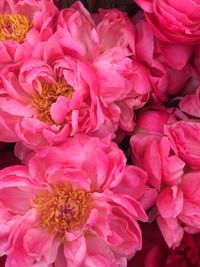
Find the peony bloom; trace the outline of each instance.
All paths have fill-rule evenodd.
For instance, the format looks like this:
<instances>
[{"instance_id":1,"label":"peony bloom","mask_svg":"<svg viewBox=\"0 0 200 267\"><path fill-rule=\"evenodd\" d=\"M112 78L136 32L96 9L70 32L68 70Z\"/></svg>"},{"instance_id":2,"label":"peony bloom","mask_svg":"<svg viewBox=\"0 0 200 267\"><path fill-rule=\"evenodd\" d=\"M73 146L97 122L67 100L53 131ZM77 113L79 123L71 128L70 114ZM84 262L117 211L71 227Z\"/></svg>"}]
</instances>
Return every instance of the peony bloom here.
<instances>
[{"instance_id":1,"label":"peony bloom","mask_svg":"<svg viewBox=\"0 0 200 267\"><path fill-rule=\"evenodd\" d=\"M186 87L191 78L194 74L194 70L188 62L189 62L193 48L189 46L185 47L175 44L175 45L161 41L154 36L150 27L144 16L140 11L134 16L133 21L136 29L135 48L135 58L140 61L146 64L149 72L149 76L152 86L152 90L151 95L156 101L167 102L170 98L170 96L174 96L180 94Z\"/></svg>"},{"instance_id":2,"label":"peony bloom","mask_svg":"<svg viewBox=\"0 0 200 267\"><path fill-rule=\"evenodd\" d=\"M196 167L199 168L200 166L200 150L199 146L200 138L200 123L196 121L189 120L187 121L181 121L177 122L172 125L166 127L165 131L172 145L173 149L178 156L183 159L186 163L192 167Z\"/></svg>"},{"instance_id":3,"label":"peony bloom","mask_svg":"<svg viewBox=\"0 0 200 267\"><path fill-rule=\"evenodd\" d=\"M188 94L185 96L183 98L180 102L179 104L180 110L194 117L200 118L200 87L198 87L195 92L195 94Z\"/></svg>"},{"instance_id":4,"label":"peony bloom","mask_svg":"<svg viewBox=\"0 0 200 267\"><path fill-rule=\"evenodd\" d=\"M165 124L170 124L176 121L176 111L173 109L159 109L157 110L146 110L140 112L136 121L136 130L131 138L130 142L131 146L132 156L133 163L142 168L149 174L148 183L152 186L158 190L160 190L160 186L164 183L171 185L172 184L177 184L180 180L183 173L183 169L185 165L184 161L179 158L174 152L171 144L168 138L164 135L163 131Z\"/></svg>"},{"instance_id":5,"label":"peony bloom","mask_svg":"<svg viewBox=\"0 0 200 267\"><path fill-rule=\"evenodd\" d=\"M100 95L103 105L104 111L110 119L118 123L121 130L131 132L135 126L133 121L134 115L133 110L140 108L148 101L151 88L151 84L148 71L146 66L133 59L132 56L135 52L135 31L134 24L128 18L126 14L116 9L104 10L100 9L98 14L90 15L80 2L77 2L69 8L63 9L58 17L57 30L55 34L57 39L64 51L71 50L82 56L91 62L97 74L99 83Z\"/></svg>"},{"instance_id":6,"label":"peony bloom","mask_svg":"<svg viewBox=\"0 0 200 267\"><path fill-rule=\"evenodd\" d=\"M129 58L123 56L123 52L119 49L118 51L111 51L102 55L93 65L99 79L99 87L101 99L104 105L105 111L111 119L119 122L119 128L127 132L131 132L134 127L134 110L138 109L144 106L147 102L149 98L151 87L148 71L144 65L140 63Z\"/></svg>"},{"instance_id":7,"label":"peony bloom","mask_svg":"<svg viewBox=\"0 0 200 267\"><path fill-rule=\"evenodd\" d=\"M127 266L127 260L133 256L137 250L141 248L141 232L137 220L146 221L146 215L141 205L137 200L143 193L141 189L145 186L140 182L140 192L137 191L139 179L134 181L133 177L137 177L138 171L134 174L134 168L131 172L131 166L125 167L125 156L118 148L116 144L86 136L77 135L73 138L68 138L64 145L47 147L35 152L31 152L26 159L27 166L18 165L6 168L0 171L0 195L1 205L0 222L1 226L0 249L7 256L6 267L36 266L81 267L86 266L90 267L99 266L106 267ZM129 184L128 190L122 185Z\"/></svg>"},{"instance_id":8,"label":"peony bloom","mask_svg":"<svg viewBox=\"0 0 200 267\"><path fill-rule=\"evenodd\" d=\"M41 42L46 41L52 35L53 31L53 20L57 10L56 6L54 5L52 1L44 0L5 0L1 1L0 8L0 64L5 63L13 62L13 61L17 62L22 59L31 57L32 51L35 45Z\"/></svg>"},{"instance_id":9,"label":"peony bloom","mask_svg":"<svg viewBox=\"0 0 200 267\"><path fill-rule=\"evenodd\" d=\"M199 189L200 179L200 175L199 171L191 171L186 173L181 177L181 181L178 185L174 185L170 187L165 187L160 193L157 199L157 205L160 216L157 218L158 224L168 246L171 247L177 247L180 243L184 232L191 234L200 232L200 212L199 207L200 193Z\"/></svg>"},{"instance_id":10,"label":"peony bloom","mask_svg":"<svg viewBox=\"0 0 200 267\"><path fill-rule=\"evenodd\" d=\"M199 24L200 20L198 15L200 10L200 4L198 0L194 1L190 0L185 0L184 4L177 0L172 1L162 0L136 0L139 6L144 9L147 20L153 31L156 36L160 39L167 42L184 44L198 44L200 40L200 29Z\"/></svg>"},{"instance_id":11,"label":"peony bloom","mask_svg":"<svg viewBox=\"0 0 200 267\"><path fill-rule=\"evenodd\" d=\"M68 8L63 9L60 13L58 17L57 26L57 33L60 38L60 40L64 47L74 50L82 55L92 62L96 61L100 55L107 51L117 48L121 47L129 54L133 54L135 51L135 28L133 24L129 19L126 13L124 13L119 10L115 9L103 10L105 9L99 9L99 14L92 15L88 12L80 1L78 1L72 5Z\"/></svg>"},{"instance_id":12,"label":"peony bloom","mask_svg":"<svg viewBox=\"0 0 200 267\"><path fill-rule=\"evenodd\" d=\"M14 142L21 141L33 149L43 145L62 142L68 136L74 136L77 132L88 133L95 133L95 135L112 135L115 130L115 125L118 121L113 121L106 118L102 110L99 95L98 81L94 70L90 64L82 60L76 59L69 55L64 55L59 46L56 46L56 41L54 38L49 40L44 50L46 59L31 59L14 64L10 64L6 66L1 70L0 77L1 96L0 97L0 123L3 130L0 132L0 140L7 142ZM55 55L54 53L53 46L55 47ZM99 130L100 133L94 132Z\"/></svg>"},{"instance_id":13,"label":"peony bloom","mask_svg":"<svg viewBox=\"0 0 200 267\"><path fill-rule=\"evenodd\" d=\"M76 52L62 44L67 40L67 34L63 40L59 36L59 27L62 26L58 24L58 31L46 42L37 44L32 52L32 58L13 64L8 64L1 69L0 76L0 124L3 130L0 135L0 140L8 142L16 142L21 141L33 149L43 145L63 142L67 136L72 136L78 133L84 133L101 137L109 135L114 139L116 130L131 132L134 127L134 110L142 107L148 101L151 85L149 78L149 74L145 66L129 57L130 53L124 48L119 46L109 49L99 56L95 62L91 62L77 50ZM87 13L87 20L88 24L92 18ZM65 10L70 13L71 19L73 18L69 8ZM81 10L84 11L83 7L79 4ZM79 43L75 38L74 42ZM74 25L72 20L70 25Z\"/></svg>"}]
</instances>

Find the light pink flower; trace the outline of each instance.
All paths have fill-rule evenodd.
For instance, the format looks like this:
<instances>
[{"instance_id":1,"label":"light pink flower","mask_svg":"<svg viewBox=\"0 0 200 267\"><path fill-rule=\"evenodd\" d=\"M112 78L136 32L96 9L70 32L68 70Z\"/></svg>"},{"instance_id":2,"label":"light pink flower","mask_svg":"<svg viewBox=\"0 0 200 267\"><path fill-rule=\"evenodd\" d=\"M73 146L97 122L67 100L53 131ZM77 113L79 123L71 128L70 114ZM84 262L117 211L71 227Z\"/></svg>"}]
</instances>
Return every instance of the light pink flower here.
<instances>
[{"instance_id":1,"label":"light pink flower","mask_svg":"<svg viewBox=\"0 0 200 267\"><path fill-rule=\"evenodd\" d=\"M155 35L160 39L167 42L187 44L198 44L200 39L200 31L199 22L200 22L198 14L200 10L200 6L199 1L185 0L183 5L181 1L177 0L172 1L162 0L136 0L139 6L143 8L148 22Z\"/></svg>"},{"instance_id":2,"label":"light pink flower","mask_svg":"<svg viewBox=\"0 0 200 267\"><path fill-rule=\"evenodd\" d=\"M76 137L67 139L64 145L46 147L33 154L27 161L27 166L13 166L0 171L0 191L1 209L0 216L1 220L0 249L7 257L6 266L10 267L27 266L65 266L80 267L87 266L118 267L126 266L127 260L134 255L137 250L141 248L141 232L137 220L145 221L147 219L141 204L136 200L142 195L142 191L137 192L139 178L134 181L133 176L126 176L125 157L115 144L95 138L77 135ZM123 180L131 179L128 190L123 185ZM145 187L141 184L140 190ZM136 171L136 177L140 173Z\"/></svg>"},{"instance_id":3,"label":"light pink flower","mask_svg":"<svg viewBox=\"0 0 200 267\"><path fill-rule=\"evenodd\" d=\"M4 63L13 62L13 61L17 62L22 59L31 57L32 51L35 45L48 39L52 35L53 31L53 20L57 11L56 7L52 1L44 0L18 0L20 1L12 0L5 0L1 2L0 11L0 64Z\"/></svg>"}]
</instances>

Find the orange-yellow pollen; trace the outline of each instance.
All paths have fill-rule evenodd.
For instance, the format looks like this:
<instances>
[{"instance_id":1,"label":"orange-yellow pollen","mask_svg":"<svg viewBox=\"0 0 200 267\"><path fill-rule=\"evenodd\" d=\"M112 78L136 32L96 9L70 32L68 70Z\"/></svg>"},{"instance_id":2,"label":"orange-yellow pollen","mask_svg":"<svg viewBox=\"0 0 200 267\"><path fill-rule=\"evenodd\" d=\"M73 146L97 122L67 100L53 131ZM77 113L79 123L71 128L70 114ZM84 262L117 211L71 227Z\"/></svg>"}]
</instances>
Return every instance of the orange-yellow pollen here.
<instances>
[{"instance_id":1,"label":"orange-yellow pollen","mask_svg":"<svg viewBox=\"0 0 200 267\"><path fill-rule=\"evenodd\" d=\"M42 192L38 194L33 202L33 206L41 213L41 221L39 226L45 228L50 232L56 231L60 236L63 241L65 232L82 226L83 226L87 219L89 215L91 208L91 193L80 190L75 190L77 191L72 190L71 186L67 184L62 184L60 185L54 185L51 192Z\"/></svg>"},{"instance_id":2,"label":"orange-yellow pollen","mask_svg":"<svg viewBox=\"0 0 200 267\"><path fill-rule=\"evenodd\" d=\"M1 14L0 17L0 41L11 40L13 40L19 43L22 43L27 33L30 29L32 27L32 23L30 19L25 15L21 14Z\"/></svg>"},{"instance_id":3,"label":"orange-yellow pollen","mask_svg":"<svg viewBox=\"0 0 200 267\"><path fill-rule=\"evenodd\" d=\"M37 118L43 122L50 124L54 124L55 123L52 118L50 113L51 105L56 101L59 96L63 96L69 99L71 99L73 95L74 91L75 90L62 79L59 79L56 83L52 84L48 83L43 83L41 92L37 95L33 97L32 101L32 105L36 108L37 112Z\"/></svg>"}]
</instances>

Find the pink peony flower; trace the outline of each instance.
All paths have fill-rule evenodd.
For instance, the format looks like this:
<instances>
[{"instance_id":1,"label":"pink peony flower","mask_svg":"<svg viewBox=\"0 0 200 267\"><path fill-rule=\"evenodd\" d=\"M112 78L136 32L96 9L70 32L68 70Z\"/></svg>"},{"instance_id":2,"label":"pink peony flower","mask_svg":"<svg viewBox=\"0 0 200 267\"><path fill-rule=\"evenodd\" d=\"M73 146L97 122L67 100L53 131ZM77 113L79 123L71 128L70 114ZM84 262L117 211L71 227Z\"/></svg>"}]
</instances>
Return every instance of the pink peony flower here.
<instances>
[{"instance_id":1,"label":"pink peony flower","mask_svg":"<svg viewBox=\"0 0 200 267\"><path fill-rule=\"evenodd\" d=\"M148 100L150 95L151 87L149 76L149 74L145 66L142 64L129 58L123 56L123 53L120 48L118 51L109 51L108 53L104 53L93 65L99 79L100 94L102 102L104 103L105 109L108 113L111 112L111 118L117 118L114 120L119 121L119 128L125 131L130 132L134 129L134 110L138 109L144 106Z\"/></svg>"},{"instance_id":2,"label":"pink peony flower","mask_svg":"<svg viewBox=\"0 0 200 267\"><path fill-rule=\"evenodd\" d=\"M173 149L177 155L181 158L188 164L192 167L200 167L200 154L199 141L200 124L199 122L190 120L186 121L183 120L166 127L165 131L172 145Z\"/></svg>"},{"instance_id":3,"label":"pink peony flower","mask_svg":"<svg viewBox=\"0 0 200 267\"><path fill-rule=\"evenodd\" d=\"M176 247L179 245L183 235L183 231L191 234L200 232L200 215L199 206L200 194L199 189L200 177L200 173L197 171L190 171L182 176L179 184L164 188L159 195L157 199L157 205L160 216L158 218L158 224L168 246L171 247Z\"/></svg>"},{"instance_id":4,"label":"pink peony flower","mask_svg":"<svg viewBox=\"0 0 200 267\"><path fill-rule=\"evenodd\" d=\"M0 123L3 130L0 132L0 139L7 142L12 142L21 141L33 149L43 145L62 142L68 136L74 136L77 132L92 133L96 135L112 135L116 128L115 124L117 124L119 119L119 115L112 120L112 116L107 118L102 109L99 96L98 80L94 70L90 64L84 61L67 56L65 56L59 46L56 46L55 39L51 39L44 50L46 57L45 59L31 59L14 64L8 65L1 70L0 76L1 92L0 101L1 105L0 110ZM55 46L55 55L54 53L53 46Z\"/></svg>"},{"instance_id":5,"label":"pink peony flower","mask_svg":"<svg viewBox=\"0 0 200 267\"><path fill-rule=\"evenodd\" d=\"M146 66L131 58L135 51L135 31L134 24L128 18L126 14L116 9L112 9L106 10L100 9L98 14L90 15L80 2L77 2L69 8L62 10L58 18L57 30L55 34L58 41L64 51L73 50L80 56L81 55L92 63L98 76L100 90L100 94L103 105L104 112L116 122L119 122L119 129L130 132L134 129L134 121L133 123L134 114L133 110L140 108L148 101L152 85L149 78L149 73Z\"/></svg>"},{"instance_id":6,"label":"pink peony flower","mask_svg":"<svg viewBox=\"0 0 200 267\"><path fill-rule=\"evenodd\" d=\"M136 35L135 42L136 50L135 54L137 59L144 61L152 68L156 65L156 62L162 64L166 69L166 70L171 68L175 69L179 71L186 66L191 56L193 50L193 46L186 46L164 42L155 37L148 22L142 13L138 12L133 19L134 24L136 28Z\"/></svg>"},{"instance_id":7,"label":"pink peony flower","mask_svg":"<svg viewBox=\"0 0 200 267\"><path fill-rule=\"evenodd\" d=\"M94 16L94 19L96 23L98 37L99 39L100 49L101 53L108 50L116 47L119 46L126 48L130 51L131 54L135 54L135 27L133 23L131 22L126 13L125 13L113 8L113 9L106 10L102 9L99 9L99 13Z\"/></svg>"},{"instance_id":8,"label":"pink peony flower","mask_svg":"<svg viewBox=\"0 0 200 267\"><path fill-rule=\"evenodd\" d=\"M117 46L108 50L101 54L95 62L91 63L78 50L76 53L64 45L58 34L59 30L47 42L37 44L32 52L32 58L26 61L21 61L16 64L11 64L4 67L0 73L0 101L1 105L0 110L0 124L4 130L0 135L0 140L8 142L16 142L21 141L33 149L43 145L62 142L68 136L73 136L78 132L98 136L105 136L110 135L113 139L114 133L118 130L131 132L134 127L134 110L142 107L148 101L151 85L149 78L149 74L145 66L129 57L130 53L126 49L121 46ZM87 19L83 20L89 23L92 18L88 18L89 15L79 2L78 7L87 14ZM72 19L71 8L65 10L70 13ZM63 41L68 41L66 35ZM91 36L87 36L88 43ZM70 26L74 25L72 20ZM75 38L74 42L78 42Z\"/></svg>"},{"instance_id":9,"label":"pink peony flower","mask_svg":"<svg viewBox=\"0 0 200 267\"><path fill-rule=\"evenodd\" d=\"M200 40L200 31L199 22L200 22L198 14L200 10L200 5L199 1L185 0L184 5L178 0L173 1L161 0L136 0L139 6L144 9L147 20L153 31L156 36L160 39L167 42L184 44L198 44Z\"/></svg>"},{"instance_id":10,"label":"pink peony flower","mask_svg":"<svg viewBox=\"0 0 200 267\"><path fill-rule=\"evenodd\" d=\"M195 92L195 94L188 94L181 100L179 104L180 110L194 117L200 118L200 87L198 87Z\"/></svg>"},{"instance_id":11,"label":"pink peony flower","mask_svg":"<svg viewBox=\"0 0 200 267\"><path fill-rule=\"evenodd\" d=\"M184 161L179 158L173 151L172 146L168 138L164 135L163 131L165 124L172 123L176 121L175 113L173 109L150 110L141 111L136 121L136 130L131 138L130 142L131 146L133 163L142 168L149 174L148 183L155 188L159 190L162 183L171 184L178 183L183 173L183 169L185 165Z\"/></svg>"},{"instance_id":12,"label":"pink peony flower","mask_svg":"<svg viewBox=\"0 0 200 267\"><path fill-rule=\"evenodd\" d=\"M130 181L127 180L131 167L125 167L125 157L116 144L86 136L76 135L76 137L67 139L64 145L46 147L34 153L26 159L27 166L18 165L6 168L0 171L1 228L0 243L0 249L7 257L6 266L10 267L27 266L70 266L74 267L89 266L110 266L126 266L127 260L134 255L137 250L141 248L141 232L137 220L146 221L146 215L141 205L137 200L143 193L137 191L138 178L135 183L133 177L129 176ZM128 190L132 196L127 192L127 188L122 186L125 178L129 185Z\"/></svg>"},{"instance_id":13,"label":"pink peony flower","mask_svg":"<svg viewBox=\"0 0 200 267\"><path fill-rule=\"evenodd\" d=\"M123 48L129 54L133 54L135 51L135 30L134 26L126 14L116 9L108 9L110 10L99 9L99 13L92 16L84 7L79 0L72 5L68 8L62 10L58 16L57 27L57 33L60 38L60 40L64 47L70 49L74 50L84 56L88 59L93 62L97 60L99 56L105 52L119 47Z\"/></svg>"},{"instance_id":14,"label":"pink peony flower","mask_svg":"<svg viewBox=\"0 0 200 267\"><path fill-rule=\"evenodd\" d=\"M22 59L31 57L32 51L35 45L48 39L52 35L53 31L53 20L57 10L56 6L54 5L52 1L44 0L4 0L0 5L0 64L5 63L13 62L13 61L17 62Z\"/></svg>"},{"instance_id":15,"label":"pink peony flower","mask_svg":"<svg viewBox=\"0 0 200 267\"><path fill-rule=\"evenodd\" d=\"M193 50L192 46L183 47L177 44L172 44L164 42L156 38L153 34L150 27L142 13L138 12L134 17L133 20L136 30L135 47L135 58L140 61L146 64L149 72L149 77L152 85L152 89L151 96L157 101L167 102L171 97L179 94L183 92L183 90L188 84L194 75L195 71L188 62L189 62ZM171 56L173 53L173 57Z\"/></svg>"}]
</instances>

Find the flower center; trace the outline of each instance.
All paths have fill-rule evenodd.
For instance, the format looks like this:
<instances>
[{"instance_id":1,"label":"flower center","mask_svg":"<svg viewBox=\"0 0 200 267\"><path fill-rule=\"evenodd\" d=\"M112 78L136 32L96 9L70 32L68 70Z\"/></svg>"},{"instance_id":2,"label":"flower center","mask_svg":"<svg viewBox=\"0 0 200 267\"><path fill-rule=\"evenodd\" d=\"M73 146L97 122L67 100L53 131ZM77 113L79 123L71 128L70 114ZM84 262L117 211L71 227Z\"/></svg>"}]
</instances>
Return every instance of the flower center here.
<instances>
[{"instance_id":1,"label":"flower center","mask_svg":"<svg viewBox=\"0 0 200 267\"><path fill-rule=\"evenodd\" d=\"M42 121L49 124L54 124L54 122L52 118L50 113L51 105L56 101L59 96L63 96L69 99L71 99L73 95L74 89L64 81L60 78L56 83L52 84L48 83L43 83L42 85L42 89L40 93L32 99L32 103L33 105L37 110L37 118Z\"/></svg>"},{"instance_id":2,"label":"flower center","mask_svg":"<svg viewBox=\"0 0 200 267\"><path fill-rule=\"evenodd\" d=\"M32 27L32 23L29 18L25 15L21 14L3 14L1 15L0 16L0 41L11 40L13 40L19 43L23 42L24 39L27 33L30 29Z\"/></svg>"},{"instance_id":3,"label":"flower center","mask_svg":"<svg viewBox=\"0 0 200 267\"><path fill-rule=\"evenodd\" d=\"M59 233L62 240L65 241L65 231L73 230L75 228L83 226L87 219L89 215L91 208L91 193L82 191L81 190L73 191L70 185L66 184L62 184L60 185L54 185L51 192L42 192L38 194L33 202L33 206L41 213L41 219L40 226L47 229L50 232L55 231Z\"/></svg>"}]
</instances>

